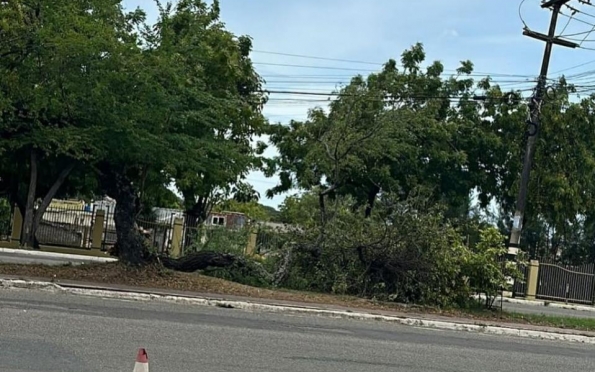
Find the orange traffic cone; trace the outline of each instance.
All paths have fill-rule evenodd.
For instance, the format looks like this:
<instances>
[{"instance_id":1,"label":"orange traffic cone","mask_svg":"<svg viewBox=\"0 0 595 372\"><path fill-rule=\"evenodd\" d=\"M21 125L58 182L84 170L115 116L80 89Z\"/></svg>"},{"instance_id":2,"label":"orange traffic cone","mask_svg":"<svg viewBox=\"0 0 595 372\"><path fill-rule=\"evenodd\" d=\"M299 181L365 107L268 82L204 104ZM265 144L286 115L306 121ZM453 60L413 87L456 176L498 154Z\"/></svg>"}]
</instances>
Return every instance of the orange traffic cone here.
<instances>
[{"instance_id":1,"label":"orange traffic cone","mask_svg":"<svg viewBox=\"0 0 595 372\"><path fill-rule=\"evenodd\" d=\"M146 350L143 348L139 348L133 372L149 372L148 356Z\"/></svg>"}]
</instances>

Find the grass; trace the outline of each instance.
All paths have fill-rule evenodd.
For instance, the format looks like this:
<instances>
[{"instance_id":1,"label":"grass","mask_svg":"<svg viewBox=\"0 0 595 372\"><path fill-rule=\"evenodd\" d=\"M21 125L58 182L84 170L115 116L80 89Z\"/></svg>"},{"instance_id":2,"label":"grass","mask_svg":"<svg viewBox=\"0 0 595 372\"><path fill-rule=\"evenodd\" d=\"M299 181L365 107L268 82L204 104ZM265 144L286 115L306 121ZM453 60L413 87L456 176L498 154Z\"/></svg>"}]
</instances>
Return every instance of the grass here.
<instances>
[{"instance_id":1,"label":"grass","mask_svg":"<svg viewBox=\"0 0 595 372\"><path fill-rule=\"evenodd\" d=\"M529 324L556 327L556 328L571 329L587 331L595 331L595 318L584 318L572 317L554 316L539 314L506 313L506 316L511 320Z\"/></svg>"},{"instance_id":2,"label":"grass","mask_svg":"<svg viewBox=\"0 0 595 372\"><path fill-rule=\"evenodd\" d=\"M26 278L45 278L57 281L64 280L80 281L98 284L107 284L186 291L200 293L227 295L315 304L320 304L376 311L388 311L426 316L445 317L468 320L478 323L515 323L587 331L595 331L595 319L531 314L524 314L495 310L489 310L478 305L467 309L440 309L429 307L409 306L392 303L383 303L362 298L307 292L284 290L275 290L253 287L196 273L183 273L171 271L158 266L150 266L139 268L131 268L117 262L74 266L69 265L59 266L0 264L0 275L8 275Z\"/></svg>"}]
</instances>

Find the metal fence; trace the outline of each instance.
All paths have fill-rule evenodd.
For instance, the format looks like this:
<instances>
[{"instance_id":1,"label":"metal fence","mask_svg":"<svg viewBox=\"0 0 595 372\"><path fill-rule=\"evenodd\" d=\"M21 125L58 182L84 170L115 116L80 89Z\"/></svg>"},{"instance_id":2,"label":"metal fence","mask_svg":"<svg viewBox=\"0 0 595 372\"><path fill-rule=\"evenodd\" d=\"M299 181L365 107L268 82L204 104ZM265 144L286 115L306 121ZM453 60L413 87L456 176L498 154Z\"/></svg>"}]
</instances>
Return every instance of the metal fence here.
<instances>
[{"instance_id":1,"label":"metal fence","mask_svg":"<svg viewBox=\"0 0 595 372\"><path fill-rule=\"evenodd\" d=\"M512 291L514 297L525 297L526 295L526 283L528 276L528 266L524 264L519 264L518 268L521 273L521 278L519 279L515 279L513 284Z\"/></svg>"},{"instance_id":2,"label":"metal fence","mask_svg":"<svg viewBox=\"0 0 595 372\"><path fill-rule=\"evenodd\" d=\"M264 255L271 253L276 252L284 248L284 246L291 240L291 235L285 232L278 229L260 226L257 230L256 243L255 251L257 254Z\"/></svg>"},{"instance_id":3,"label":"metal fence","mask_svg":"<svg viewBox=\"0 0 595 372\"><path fill-rule=\"evenodd\" d=\"M150 218L140 218L136 221L139 229L146 239L157 253L166 254L170 251L172 242L175 213L172 212L168 213L160 213ZM102 250L108 250L114 246L117 241L117 236L114 218L114 209L107 207L105 210L105 214L102 237Z\"/></svg>"},{"instance_id":4,"label":"metal fence","mask_svg":"<svg viewBox=\"0 0 595 372\"><path fill-rule=\"evenodd\" d=\"M114 208L110 208L110 206L105 206L104 209L105 214L103 226L102 240L101 249L104 250L108 250L114 246L117 240L116 229L114 219Z\"/></svg>"},{"instance_id":5,"label":"metal fence","mask_svg":"<svg viewBox=\"0 0 595 372\"><path fill-rule=\"evenodd\" d=\"M577 303L593 304L594 298L595 272L595 264L592 263L579 266L564 265L557 263L552 260L540 259L537 292L536 297L540 299L545 299Z\"/></svg>"},{"instance_id":6,"label":"metal fence","mask_svg":"<svg viewBox=\"0 0 595 372\"><path fill-rule=\"evenodd\" d=\"M78 205L70 206L50 206L43 215L36 233L36 237L39 243L43 245L52 245L79 248L90 248L90 243L91 229L94 214L92 210Z\"/></svg>"},{"instance_id":7,"label":"metal fence","mask_svg":"<svg viewBox=\"0 0 595 372\"><path fill-rule=\"evenodd\" d=\"M145 237L155 251L161 254L168 254L171 249L173 234L174 216L173 214L167 219L162 220L160 219L151 221L139 219L137 221L138 226Z\"/></svg>"}]
</instances>

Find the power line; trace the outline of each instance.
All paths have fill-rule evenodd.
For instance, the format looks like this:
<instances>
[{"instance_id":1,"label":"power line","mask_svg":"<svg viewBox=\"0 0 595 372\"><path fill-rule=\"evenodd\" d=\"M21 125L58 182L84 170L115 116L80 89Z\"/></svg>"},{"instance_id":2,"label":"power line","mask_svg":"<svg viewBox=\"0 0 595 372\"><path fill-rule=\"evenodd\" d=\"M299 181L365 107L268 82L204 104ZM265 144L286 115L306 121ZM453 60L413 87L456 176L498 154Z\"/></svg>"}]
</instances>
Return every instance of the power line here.
<instances>
[{"instance_id":1,"label":"power line","mask_svg":"<svg viewBox=\"0 0 595 372\"><path fill-rule=\"evenodd\" d=\"M376 70L363 69L347 68L343 67L325 66L306 65L292 64L273 63L263 62L252 62L253 64L258 65L278 66L287 67L305 68L316 69L340 70L349 71L358 71L375 72Z\"/></svg>"},{"instance_id":2,"label":"power line","mask_svg":"<svg viewBox=\"0 0 595 372\"><path fill-rule=\"evenodd\" d=\"M528 26L524 19L522 15L522 7L526 0L522 0L519 5L518 9L518 13L519 17L525 28L528 28Z\"/></svg>"},{"instance_id":3,"label":"power line","mask_svg":"<svg viewBox=\"0 0 595 372\"><path fill-rule=\"evenodd\" d=\"M571 70L585 66L590 64L595 63L595 60L593 60L573 66L556 71L551 74L559 74L559 73Z\"/></svg>"},{"instance_id":4,"label":"power line","mask_svg":"<svg viewBox=\"0 0 595 372\"><path fill-rule=\"evenodd\" d=\"M253 61L252 63L256 65L264 65L273 66L288 67L305 68L312 69L353 71L378 72L378 70L358 68L352 68L332 66L305 65L299 64L273 63L269 62L265 62ZM508 77L531 78L535 78L535 76L533 75L511 74L505 73L485 72L475 71L470 74L465 74L465 76L500 77ZM443 71L457 71L455 70L445 70ZM284 76L283 74L279 74L279 76ZM448 75L444 73L440 75Z\"/></svg>"},{"instance_id":5,"label":"power line","mask_svg":"<svg viewBox=\"0 0 595 372\"><path fill-rule=\"evenodd\" d=\"M302 91L292 90L263 90L262 93L277 94L299 95L310 96L339 97L361 97L360 95L341 92L328 92L324 93L322 92ZM486 96L474 95L469 95L468 97L451 95L422 95L409 95L398 98L409 99L447 99L459 101L465 98L480 101L488 99ZM363 97L370 100L377 99L382 99L385 97L372 98L374 97ZM270 98L268 100L286 100L286 98ZM502 100L509 100L509 96L503 96ZM295 98L287 98L288 99L292 100ZM315 101L321 101L319 99Z\"/></svg>"},{"instance_id":6,"label":"power line","mask_svg":"<svg viewBox=\"0 0 595 372\"><path fill-rule=\"evenodd\" d=\"M350 63L359 64L373 65L378 66L382 66L382 63L374 62L362 61L345 59L341 59L324 57L304 55L300 54L296 54L277 52L265 51L257 50L253 50L252 52L265 54L276 55L287 56L307 59L311 59L331 61Z\"/></svg>"},{"instance_id":7,"label":"power line","mask_svg":"<svg viewBox=\"0 0 595 372\"><path fill-rule=\"evenodd\" d=\"M589 17L594 18L595 18L595 16L575 8L567 4L564 5L569 8L573 12L572 14L573 16L578 13L583 14ZM587 38L595 29L595 24L593 24L589 32L585 34L584 38L580 41L579 46L584 42ZM566 26L569 24L572 19L570 17ZM562 33L565 31L566 27L565 27Z\"/></svg>"},{"instance_id":8,"label":"power line","mask_svg":"<svg viewBox=\"0 0 595 372\"><path fill-rule=\"evenodd\" d=\"M589 26L593 26L594 24L592 23L581 19L573 16L572 15L568 15L562 12L559 13L559 14L565 17L567 17L576 20L578 22L589 25Z\"/></svg>"},{"instance_id":9,"label":"power line","mask_svg":"<svg viewBox=\"0 0 595 372\"><path fill-rule=\"evenodd\" d=\"M566 34L562 34L557 37L565 38L573 36L577 36L587 34L591 32L592 31L583 31L574 33Z\"/></svg>"},{"instance_id":10,"label":"power line","mask_svg":"<svg viewBox=\"0 0 595 372\"><path fill-rule=\"evenodd\" d=\"M266 80L266 84L288 84L299 85L322 84L327 85L331 84L344 83L350 83L350 80L301 80L295 79L297 80ZM527 79L525 80L492 80L493 83L504 84L524 84L535 83L537 79Z\"/></svg>"}]
</instances>

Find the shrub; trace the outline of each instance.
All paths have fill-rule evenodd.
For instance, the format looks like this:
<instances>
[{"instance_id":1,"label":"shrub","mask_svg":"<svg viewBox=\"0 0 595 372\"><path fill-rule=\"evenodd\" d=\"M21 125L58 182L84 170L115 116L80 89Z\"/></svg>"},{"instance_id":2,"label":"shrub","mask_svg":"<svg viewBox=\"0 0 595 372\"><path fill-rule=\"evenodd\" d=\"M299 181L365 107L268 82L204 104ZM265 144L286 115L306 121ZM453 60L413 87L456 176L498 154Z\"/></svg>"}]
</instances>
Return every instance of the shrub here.
<instances>
[{"instance_id":1,"label":"shrub","mask_svg":"<svg viewBox=\"0 0 595 372\"><path fill-rule=\"evenodd\" d=\"M10 231L12 223L11 218L12 218L11 213L11 208L7 200L3 198L0 198L0 238L10 235Z\"/></svg>"},{"instance_id":2,"label":"shrub","mask_svg":"<svg viewBox=\"0 0 595 372\"><path fill-rule=\"evenodd\" d=\"M238 255L244 255L248 243L250 232L249 228L235 229L230 229L223 227L201 226L197 231L192 240L192 243L186 251L186 253L201 251L211 251L223 253L228 253Z\"/></svg>"},{"instance_id":3,"label":"shrub","mask_svg":"<svg viewBox=\"0 0 595 372\"><path fill-rule=\"evenodd\" d=\"M495 298L501 290L509 290L510 286L507 282L507 277L517 280L522 279L522 273L519 269L518 263L523 263L524 259L522 256L518 257L517 264L499 259L507 253L507 249L504 243L504 236L494 227L488 227L480 231L480 240L472 249L471 253L465 261L463 272L469 279L470 286L475 293L485 295L487 307L491 307Z\"/></svg>"},{"instance_id":4,"label":"shrub","mask_svg":"<svg viewBox=\"0 0 595 372\"><path fill-rule=\"evenodd\" d=\"M283 284L292 288L371 297L376 299L404 302L427 303L442 306L449 306L468 301L470 290L468 283L461 274L464 262L471 254L458 233L444 218L440 207L430 205L429 200L421 196L402 201L396 201L385 194L384 200L377 205L371 217L364 218L363 210L353 210L353 201L348 198L340 198L328 204L325 221L311 228L294 231L292 235L295 257Z\"/></svg>"}]
</instances>

